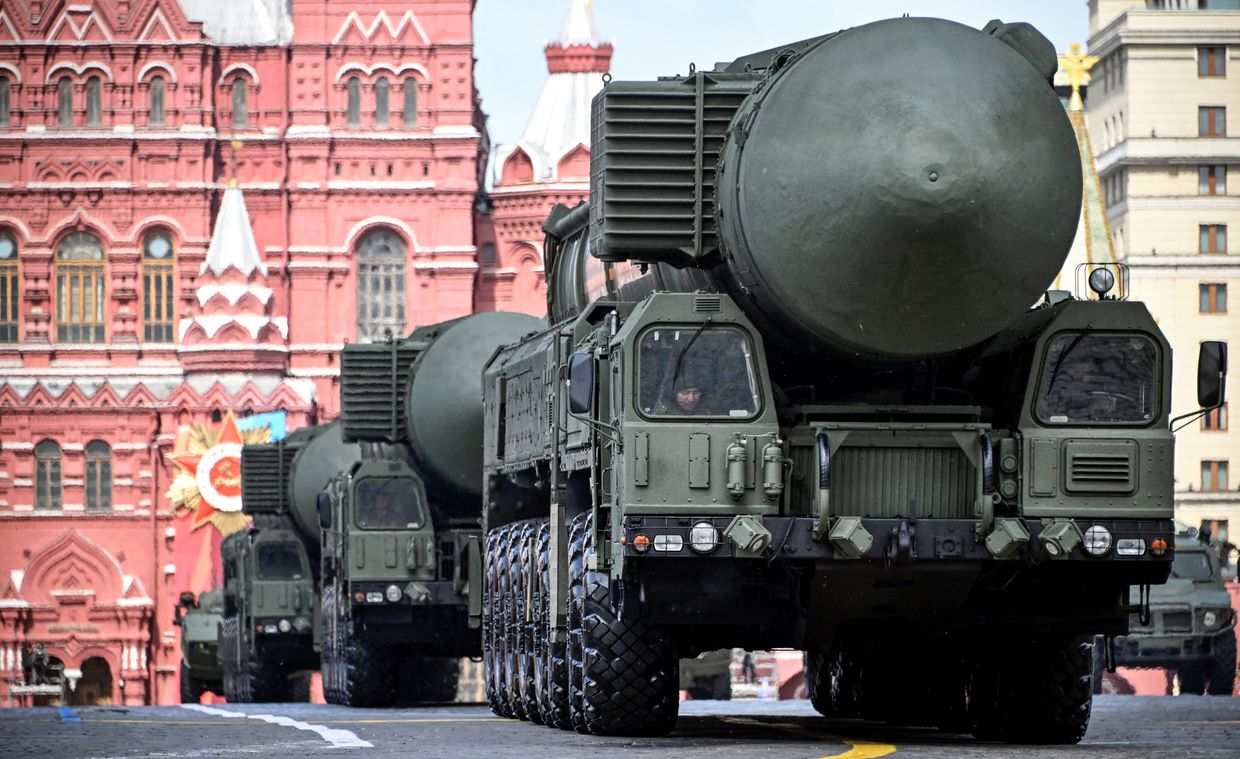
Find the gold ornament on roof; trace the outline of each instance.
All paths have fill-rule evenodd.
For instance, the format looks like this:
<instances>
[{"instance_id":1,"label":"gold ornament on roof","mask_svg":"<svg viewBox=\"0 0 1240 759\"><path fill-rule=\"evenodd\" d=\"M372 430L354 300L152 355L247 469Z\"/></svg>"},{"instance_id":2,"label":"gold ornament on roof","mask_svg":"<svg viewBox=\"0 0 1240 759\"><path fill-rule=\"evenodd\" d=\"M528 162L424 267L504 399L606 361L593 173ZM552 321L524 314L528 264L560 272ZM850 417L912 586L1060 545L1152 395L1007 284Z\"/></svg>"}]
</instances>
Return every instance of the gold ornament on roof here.
<instances>
[{"instance_id":1,"label":"gold ornament on roof","mask_svg":"<svg viewBox=\"0 0 1240 759\"><path fill-rule=\"evenodd\" d=\"M1069 53L1060 54L1058 58L1060 70L1065 74L1072 90L1068 111L1083 111L1083 102L1080 95L1080 88L1090 83L1092 78L1089 71L1100 59L1096 56L1081 52L1081 44L1072 42Z\"/></svg>"}]
</instances>

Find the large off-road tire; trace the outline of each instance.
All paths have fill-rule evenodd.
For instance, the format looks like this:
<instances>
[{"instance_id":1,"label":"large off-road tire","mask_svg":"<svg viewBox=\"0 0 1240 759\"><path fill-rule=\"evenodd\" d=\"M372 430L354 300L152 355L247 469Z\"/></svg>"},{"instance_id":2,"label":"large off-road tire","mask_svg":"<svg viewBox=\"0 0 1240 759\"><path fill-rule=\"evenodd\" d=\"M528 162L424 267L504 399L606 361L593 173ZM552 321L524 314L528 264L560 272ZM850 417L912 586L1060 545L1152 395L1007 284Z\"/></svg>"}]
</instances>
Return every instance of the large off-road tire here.
<instances>
[{"instance_id":1,"label":"large off-road tire","mask_svg":"<svg viewBox=\"0 0 1240 759\"><path fill-rule=\"evenodd\" d=\"M515 672L513 650L517 644L513 628L515 615L511 568L517 523L513 523L505 526L500 534L497 548L496 583L498 590L495 609L496 653L496 669L499 675L498 692L501 716L518 719L523 718L516 710L515 685Z\"/></svg>"},{"instance_id":2,"label":"large off-road tire","mask_svg":"<svg viewBox=\"0 0 1240 759\"><path fill-rule=\"evenodd\" d=\"M1016 649L1005 652L1006 666L1002 666L991 681L984 665L976 667L970 695L971 715L974 719L974 734L981 739L997 738L1009 743L1074 745L1084 737L1090 718L1092 699L1093 644L1091 638L1051 638L1030 641Z\"/></svg>"},{"instance_id":3,"label":"large off-road tire","mask_svg":"<svg viewBox=\"0 0 1240 759\"><path fill-rule=\"evenodd\" d=\"M344 705L345 701L340 685L343 678L343 664L340 657L341 645L340 636L330 622L336 619L336 589L333 583L323 585L320 597L320 615L322 628L320 657L324 700L329 704Z\"/></svg>"},{"instance_id":4,"label":"large off-road tire","mask_svg":"<svg viewBox=\"0 0 1240 759\"><path fill-rule=\"evenodd\" d=\"M392 657L386 647L375 644L367 639L365 635L355 632L344 644L342 653L343 677L339 684L342 704L354 707L370 708L391 706L395 700L395 670Z\"/></svg>"},{"instance_id":5,"label":"large off-road tire","mask_svg":"<svg viewBox=\"0 0 1240 759\"><path fill-rule=\"evenodd\" d=\"M308 671L300 671L290 677L289 689L291 701L298 703L309 703L311 699L312 683L312 673Z\"/></svg>"},{"instance_id":6,"label":"large off-road tire","mask_svg":"<svg viewBox=\"0 0 1240 759\"><path fill-rule=\"evenodd\" d=\"M502 691L501 652L503 633L500 627L501 591L499 580L500 547L506 527L488 532L484 559L484 579L482 625L483 657L486 698L489 707L497 716L512 716L506 713L504 702L501 696Z\"/></svg>"},{"instance_id":7,"label":"large off-road tire","mask_svg":"<svg viewBox=\"0 0 1240 759\"><path fill-rule=\"evenodd\" d=\"M537 550L538 590L540 601L540 617L536 643L541 661L541 678L536 676L536 687L543 724L560 729L571 729L572 725L569 709L569 665L566 642L562 640L557 642L548 638L553 617L550 602L552 579L550 569L550 523L544 520L539 529Z\"/></svg>"},{"instance_id":8,"label":"large off-road tire","mask_svg":"<svg viewBox=\"0 0 1240 759\"><path fill-rule=\"evenodd\" d=\"M186 663L182 662L180 670L180 698L182 704L195 704L199 703L205 690L204 684L193 676L190 669Z\"/></svg>"},{"instance_id":9,"label":"large off-road tire","mask_svg":"<svg viewBox=\"0 0 1240 759\"><path fill-rule=\"evenodd\" d=\"M526 605L526 575L524 558L532 531L532 524L528 521L513 523L507 545L506 570L507 574L505 670L507 677L507 694L511 711L518 719L527 720L531 718L529 708L533 706L532 691L532 672L529 667L532 643L529 639L531 628L527 622Z\"/></svg>"},{"instance_id":10,"label":"large off-road tire","mask_svg":"<svg viewBox=\"0 0 1240 759\"><path fill-rule=\"evenodd\" d=\"M455 658L418 658L411 661L405 666L408 676L403 670L399 696L402 701L421 703L449 703L456 700L460 671L460 660Z\"/></svg>"},{"instance_id":11,"label":"large off-road tire","mask_svg":"<svg viewBox=\"0 0 1240 759\"><path fill-rule=\"evenodd\" d=\"M231 703L257 703L287 701L289 697L287 677L280 664L264 654L261 643L248 643L241 635L237 617L227 617L223 622L221 644L225 698Z\"/></svg>"},{"instance_id":12,"label":"large off-road tire","mask_svg":"<svg viewBox=\"0 0 1240 759\"><path fill-rule=\"evenodd\" d=\"M514 651L515 691L514 698L517 710L523 718L542 725L542 718L538 703L536 681L536 634L538 626L538 619L534 604L539 603L536 594L535 554L539 521L528 520L521 523L517 531L515 558L510 568L514 593L516 597L514 628L517 644Z\"/></svg>"},{"instance_id":13,"label":"large off-road tire","mask_svg":"<svg viewBox=\"0 0 1240 759\"><path fill-rule=\"evenodd\" d=\"M580 588L580 634L581 708L586 730L593 735L655 736L668 734L674 727L678 714L679 662L673 647L658 631L638 619L623 621L612 611L609 578L607 573L586 569L577 573L573 580ZM573 564L584 568L593 552L591 525L586 521L583 562Z\"/></svg>"},{"instance_id":14,"label":"large off-road tire","mask_svg":"<svg viewBox=\"0 0 1240 759\"><path fill-rule=\"evenodd\" d=\"M1210 681L1207 691L1208 695L1232 695L1235 686L1237 653L1236 648L1236 629L1232 628L1215 639L1211 664Z\"/></svg>"},{"instance_id":15,"label":"large off-road tire","mask_svg":"<svg viewBox=\"0 0 1240 759\"><path fill-rule=\"evenodd\" d=\"M1202 663L1193 663L1179 668L1177 672L1179 683L1179 695L1203 695L1206 689L1207 679L1207 669Z\"/></svg>"},{"instance_id":16,"label":"large off-road tire","mask_svg":"<svg viewBox=\"0 0 1240 759\"><path fill-rule=\"evenodd\" d=\"M585 568L585 537L587 525L587 515L580 515L572 520L569 527L569 586L567 604L567 616L568 630L566 650L568 659L569 711L571 729L581 733L587 732L583 700L583 679L582 664L583 660L582 627L585 592L584 582Z\"/></svg>"}]
</instances>

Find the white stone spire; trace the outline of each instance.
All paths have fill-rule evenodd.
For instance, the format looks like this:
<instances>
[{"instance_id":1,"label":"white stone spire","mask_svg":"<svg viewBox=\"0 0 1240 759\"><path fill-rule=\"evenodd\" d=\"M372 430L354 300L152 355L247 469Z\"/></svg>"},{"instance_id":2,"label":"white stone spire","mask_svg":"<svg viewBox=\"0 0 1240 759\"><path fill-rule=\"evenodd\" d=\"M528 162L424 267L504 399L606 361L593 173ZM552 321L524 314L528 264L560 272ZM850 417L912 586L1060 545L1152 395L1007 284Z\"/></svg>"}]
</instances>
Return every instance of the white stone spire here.
<instances>
[{"instance_id":1,"label":"white stone spire","mask_svg":"<svg viewBox=\"0 0 1240 759\"><path fill-rule=\"evenodd\" d=\"M496 186L504 184L504 165L518 150L527 156L533 169L532 183L550 183L560 181L559 162L579 146L590 147L590 112L592 99L603 86L603 75L609 71L613 45L602 40L594 24L590 2L586 0L569 0L569 8L558 39L545 47L549 74L519 143L498 146L496 153Z\"/></svg>"},{"instance_id":2,"label":"white stone spire","mask_svg":"<svg viewBox=\"0 0 1240 759\"><path fill-rule=\"evenodd\" d=\"M563 46L582 44L597 46L603 42L594 24L592 12L592 2L588 0L570 0L570 8L562 26L558 42Z\"/></svg>"},{"instance_id":3,"label":"white stone spire","mask_svg":"<svg viewBox=\"0 0 1240 759\"><path fill-rule=\"evenodd\" d=\"M230 186L225 191L206 258L200 268L200 276L209 270L218 277L232 267L247 277L257 269L265 278L267 270L258 250L242 192L238 187Z\"/></svg>"}]
</instances>

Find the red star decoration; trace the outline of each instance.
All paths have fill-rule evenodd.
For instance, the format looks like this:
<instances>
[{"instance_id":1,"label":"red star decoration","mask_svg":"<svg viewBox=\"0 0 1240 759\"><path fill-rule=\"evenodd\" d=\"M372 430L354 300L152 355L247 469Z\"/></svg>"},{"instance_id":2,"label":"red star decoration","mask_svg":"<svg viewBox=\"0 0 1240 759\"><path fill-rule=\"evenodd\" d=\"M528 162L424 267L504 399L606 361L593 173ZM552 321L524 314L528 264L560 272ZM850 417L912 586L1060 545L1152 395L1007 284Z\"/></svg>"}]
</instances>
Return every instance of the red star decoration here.
<instances>
[{"instance_id":1,"label":"red star decoration","mask_svg":"<svg viewBox=\"0 0 1240 759\"><path fill-rule=\"evenodd\" d=\"M226 415L217 431L215 439L209 442L208 450L222 443L235 443L239 445L244 443L231 409ZM198 467L204 453L188 453L169 456L175 464L196 478ZM197 510L193 516L192 529L197 529L207 522L217 510L200 492Z\"/></svg>"}]
</instances>

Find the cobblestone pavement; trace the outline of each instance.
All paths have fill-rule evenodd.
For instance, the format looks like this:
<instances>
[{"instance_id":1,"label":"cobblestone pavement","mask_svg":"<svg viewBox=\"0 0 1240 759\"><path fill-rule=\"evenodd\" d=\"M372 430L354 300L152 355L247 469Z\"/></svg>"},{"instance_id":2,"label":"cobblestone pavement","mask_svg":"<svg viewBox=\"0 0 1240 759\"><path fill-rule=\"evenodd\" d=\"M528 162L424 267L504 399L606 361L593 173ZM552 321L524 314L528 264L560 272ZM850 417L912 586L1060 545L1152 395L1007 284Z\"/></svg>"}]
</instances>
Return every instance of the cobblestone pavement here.
<instances>
[{"instance_id":1,"label":"cobblestone pavement","mask_svg":"<svg viewBox=\"0 0 1240 759\"><path fill-rule=\"evenodd\" d=\"M1103 696L1095 701L1094 717L1086 740L1077 747L1017 747L977 742L970 737L844 721L829 722L817 716L807 702L690 702L683 705L677 729L670 737L658 739L595 738L493 717L483 706L457 706L368 710L305 704L222 705L218 707L97 707L62 710L51 708L0 710L0 757L306 757L462 757L558 759L562 757L597 757L620 750L628 757L836 757L860 759L890 755L898 757L1167 757L1234 757L1240 755L1240 698Z\"/></svg>"}]
</instances>

